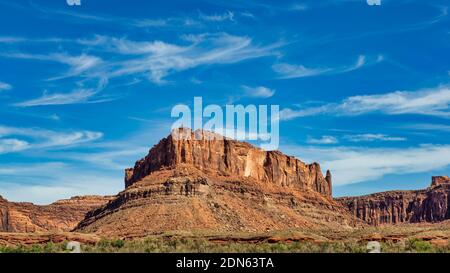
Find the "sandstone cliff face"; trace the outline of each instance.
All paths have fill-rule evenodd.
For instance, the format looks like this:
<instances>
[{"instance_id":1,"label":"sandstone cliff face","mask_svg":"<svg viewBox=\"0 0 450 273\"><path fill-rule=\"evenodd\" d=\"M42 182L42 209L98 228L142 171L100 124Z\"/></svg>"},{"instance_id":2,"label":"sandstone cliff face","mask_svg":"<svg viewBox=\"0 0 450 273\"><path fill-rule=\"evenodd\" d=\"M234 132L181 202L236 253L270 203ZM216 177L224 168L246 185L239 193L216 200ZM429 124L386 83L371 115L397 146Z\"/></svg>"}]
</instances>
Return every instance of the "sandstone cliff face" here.
<instances>
[{"instance_id":1,"label":"sandstone cliff face","mask_svg":"<svg viewBox=\"0 0 450 273\"><path fill-rule=\"evenodd\" d=\"M126 189L101 208L89 212L84 220L77 226L76 231L129 238L170 231L258 232L263 232L293 228L325 228L348 229L365 223L350 215L344 207L331 198L331 172L324 177L319 164L315 163L309 165L276 151L266 152L247 143L222 138L207 132L181 129L176 132L186 137L169 136L151 149L148 156L138 161L133 169L127 169L125 175ZM195 134L201 134L201 140L197 140Z\"/></svg>"},{"instance_id":2,"label":"sandstone cliff face","mask_svg":"<svg viewBox=\"0 0 450 273\"><path fill-rule=\"evenodd\" d=\"M337 201L346 207L355 216L365 221L371 225L395 224L406 222L412 223L429 222L438 222L450 219L450 178L443 176L433 177L431 186L428 189L415 191L396 191L373 194L368 196L339 198Z\"/></svg>"},{"instance_id":3,"label":"sandstone cliff face","mask_svg":"<svg viewBox=\"0 0 450 273\"><path fill-rule=\"evenodd\" d=\"M130 186L152 173L167 168L173 168L181 164L190 165L202 171L253 179L267 183L272 183L284 187L292 187L302 190L311 190L329 197L332 195L331 172L326 173L328 178L324 178L320 165L315 163L309 165L293 157L287 156L277 151L265 151L257 148L247 143L228 139L203 131L194 132L189 129L179 129L153 147L145 158L138 161L133 168L125 170L125 187Z\"/></svg>"},{"instance_id":4,"label":"sandstone cliff face","mask_svg":"<svg viewBox=\"0 0 450 273\"><path fill-rule=\"evenodd\" d=\"M19 203L9 202L0 196L0 232L27 232L66 231L72 230L84 217L87 212L103 205L111 199L111 197L88 196L82 197L75 197L68 200L62 200L46 206L38 206L31 203Z\"/></svg>"}]
</instances>

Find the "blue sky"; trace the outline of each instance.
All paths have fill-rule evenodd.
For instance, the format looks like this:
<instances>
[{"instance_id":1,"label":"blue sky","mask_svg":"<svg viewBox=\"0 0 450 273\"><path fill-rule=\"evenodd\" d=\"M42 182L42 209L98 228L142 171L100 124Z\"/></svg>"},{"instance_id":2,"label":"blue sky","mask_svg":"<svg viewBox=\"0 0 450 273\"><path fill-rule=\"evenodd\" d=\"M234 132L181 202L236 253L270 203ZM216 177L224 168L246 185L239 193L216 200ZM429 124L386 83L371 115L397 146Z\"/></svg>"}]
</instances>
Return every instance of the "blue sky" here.
<instances>
[{"instance_id":1,"label":"blue sky","mask_svg":"<svg viewBox=\"0 0 450 273\"><path fill-rule=\"evenodd\" d=\"M317 161L334 172L335 196L363 194L378 191L427 187L432 175L447 175L450 170L450 85L450 28L447 1L382 0L382 6L370 6L363 0L297 1L224 1L218 0L188 1L141 1L81 0L82 6L68 6L65 0L0 1L0 195L15 201L32 201L42 204L76 195L93 194L114 194L123 189L123 170L147 153L149 148L169 133L171 124L170 109L178 103L192 104L194 96L202 96L205 104L278 104L281 109L281 150L308 162Z\"/></svg>"}]
</instances>

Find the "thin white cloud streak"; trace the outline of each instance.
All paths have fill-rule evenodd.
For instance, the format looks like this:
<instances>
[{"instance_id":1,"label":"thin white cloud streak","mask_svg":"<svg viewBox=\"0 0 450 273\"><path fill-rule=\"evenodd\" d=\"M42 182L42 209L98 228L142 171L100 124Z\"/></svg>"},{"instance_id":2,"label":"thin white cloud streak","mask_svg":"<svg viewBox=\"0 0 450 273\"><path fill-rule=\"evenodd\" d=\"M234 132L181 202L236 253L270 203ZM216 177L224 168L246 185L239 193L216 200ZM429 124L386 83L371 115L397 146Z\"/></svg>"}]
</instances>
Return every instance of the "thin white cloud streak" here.
<instances>
[{"instance_id":1,"label":"thin white cloud streak","mask_svg":"<svg viewBox=\"0 0 450 273\"><path fill-rule=\"evenodd\" d=\"M132 41L127 39L104 36L96 36L92 39L80 39L75 41L95 51L113 53L110 61L95 56L83 54L76 56L59 53L53 53L45 55L40 54L14 53L1 53L3 57L57 62L68 65L70 69L63 76L54 78L78 76L93 78L113 78L133 75L140 77L144 76L154 83L159 84L166 83L165 78L172 74L200 66L237 63L246 60L268 56L278 55L275 49L280 47L283 43L276 43L265 46L254 45L251 38L244 36L235 36L225 33L205 34L183 36L184 42L190 43L181 45L167 43L162 41Z\"/></svg>"},{"instance_id":2,"label":"thin white cloud streak","mask_svg":"<svg viewBox=\"0 0 450 273\"><path fill-rule=\"evenodd\" d=\"M403 29L401 30L403 31L412 30L425 29L431 26L439 23L447 19L448 19L448 11L449 7L447 6L437 6L437 8L439 12L439 14L429 20L417 23Z\"/></svg>"},{"instance_id":3,"label":"thin white cloud streak","mask_svg":"<svg viewBox=\"0 0 450 273\"><path fill-rule=\"evenodd\" d=\"M240 87L244 90L244 95L248 97L261 98L269 98L273 96L274 96L276 91L267 87L262 86L254 87L244 85Z\"/></svg>"},{"instance_id":4,"label":"thin white cloud streak","mask_svg":"<svg viewBox=\"0 0 450 273\"><path fill-rule=\"evenodd\" d=\"M99 49L107 52L125 55L141 55L145 54L162 55L166 55L180 53L186 50L181 46L166 43L162 41L132 41L125 38L119 38L99 35L95 35L93 38L87 39L78 39L76 42L81 45L91 47L95 49Z\"/></svg>"},{"instance_id":5,"label":"thin white cloud streak","mask_svg":"<svg viewBox=\"0 0 450 273\"><path fill-rule=\"evenodd\" d=\"M246 11L248 12L240 12L239 15L245 18L247 18L255 20L256 18L256 17L253 13Z\"/></svg>"},{"instance_id":6,"label":"thin white cloud streak","mask_svg":"<svg viewBox=\"0 0 450 273\"><path fill-rule=\"evenodd\" d=\"M10 84L3 82L0 81L0 91L11 90L12 88L12 86Z\"/></svg>"},{"instance_id":7,"label":"thin white cloud streak","mask_svg":"<svg viewBox=\"0 0 450 273\"><path fill-rule=\"evenodd\" d=\"M337 138L332 136L322 136L322 137L317 139L317 138L308 137L307 142L309 144L328 145L335 144L339 142Z\"/></svg>"},{"instance_id":8,"label":"thin white cloud streak","mask_svg":"<svg viewBox=\"0 0 450 273\"><path fill-rule=\"evenodd\" d=\"M7 44L11 44L15 43L24 42L27 40L21 37L7 36L1 36L0 39L0 43Z\"/></svg>"},{"instance_id":9,"label":"thin white cloud streak","mask_svg":"<svg viewBox=\"0 0 450 273\"><path fill-rule=\"evenodd\" d=\"M237 12L237 13L228 10L222 13L206 14L200 12L197 17L193 16L166 17L164 18L131 18L107 15L95 15L84 13L46 8L33 3L32 5L35 9L43 14L55 16L60 16L64 19L71 19L83 24L92 22L112 24L123 27L130 28L163 28L166 30L178 30L181 28L206 28L209 26L203 22L213 22L220 23L228 21L234 22L237 16L254 18L253 14L246 12Z\"/></svg>"},{"instance_id":10,"label":"thin white cloud streak","mask_svg":"<svg viewBox=\"0 0 450 273\"><path fill-rule=\"evenodd\" d=\"M76 131L62 132L54 131L38 128L25 128L0 126L0 154L5 153L17 152L32 149L47 149L66 148L85 143L97 140L103 137L103 134L99 132L87 131Z\"/></svg>"},{"instance_id":11,"label":"thin white cloud streak","mask_svg":"<svg viewBox=\"0 0 450 273\"><path fill-rule=\"evenodd\" d=\"M99 103L111 101L117 99L114 97L105 97L100 98L98 97L94 99L94 97L104 89L107 84L107 79L99 79L98 85L96 89L86 88L78 88L70 92L66 93L49 93L48 91L44 91L42 96L37 98L24 101L13 104L13 106L20 107L29 107L42 106L57 105L80 104L84 104Z\"/></svg>"},{"instance_id":12,"label":"thin white cloud streak","mask_svg":"<svg viewBox=\"0 0 450 273\"><path fill-rule=\"evenodd\" d=\"M234 21L235 15L233 12L229 11L226 12L221 14L208 14L210 15L203 14L201 13L199 17L203 20L213 22L233 21Z\"/></svg>"},{"instance_id":13,"label":"thin white cloud streak","mask_svg":"<svg viewBox=\"0 0 450 273\"><path fill-rule=\"evenodd\" d=\"M397 91L389 93L376 95L364 95L348 97L339 103L331 103L315 107L299 109L293 109L287 108L282 110L280 114L282 120L289 120L297 118L318 115L355 116L372 113L380 113L388 115L414 114L440 117L445 118L450 118L450 90L448 86L440 86L435 88L419 90L420 91Z\"/></svg>"},{"instance_id":14,"label":"thin white cloud streak","mask_svg":"<svg viewBox=\"0 0 450 273\"><path fill-rule=\"evenodd\" d=\"M208 34L185 36L184 39L192 44L186 45L179 45L169 44L161 41L145 42L138 42L122 39L117 39L109 37L96 38L93 44L98 49L102 49L120 54L126 54L132 57L124 61L112 62L105 69L110 77L120 77L130 75L147 75L150 81L157 84L162 84L166 82L165 78L174 73L194 68L199 66L221 64L228 64L237 63L245 60L269 56L278 54L272 50L282 45L278 43L262 47L253 45L251 38L230 35L225 33L218 34ZM134 58L133 55L141 55Z\"/></svg>"},{"instance_id":15,"label":"thin white cloud streak","mask_svg":"<svg viewBox=\"0 0 450 273\"><path fill-rule=\"evenodd\" d=\"M29 143L25 141L16 139L0 139L0 154L2 154L16 152L28 149L29 147Z\"/></svg>"},{"instance_id":16,"label":"thin white cloud streak","mask_svg":"<svg viewBox=\"0 0 450 273\"><path fill-rule=\"evenodd\" d=\"M49 157L57 158L67 160L72 160L82 162L87 162L93 165L103 169L122 171L126 168L130 167L134 161L141 157L145 156L149 150L149 146L142 146L126 145L123 143L115 143L118 145L122 145L122 147L116 148L111 148L96 152L76 153L78 152L64 152L64 154L52 153Z\"/></svg>"},{"instance_id":17,"label":"thin white cloud streak","mask_svg":"<svg viewBox=\"0 0 450 273\"><path fill-rule=\"evenodd\" d=\"M375 60L367 60L367 57L363 55L360 55L355 63L352 65L341 67L325 67L309 68L302 65L298 65L285 63L279 63L272 66L273 70L279 75L278 79L289 79L309 77L325 75L329 75L345 73L360 69L366 66L381 62L384 59L382 55L378 56Z\"/></svg>"},{"instance_id":18,"label":"thin white cloud streak","mask_svg":"<svg viewBox=\"0 0 450 273\"><path fill-rule=\"evenodd\" d=\"M316 76L325 74L330 72L330 68L308 68L302 65L296 65L285 63L280 63L272 66L273 70L278 74L280 79L288 79L308 77Z\"/></svg>"},{"instance_id":19,"label":"thin white cloud streak","mask_svg":"<svg viewBox=\"0 0 450 273\"><path fill-rule=\"evenodd\" d=\"M91 97L92 97L98 93L94 90L90 89L78 89L68 93L57 93L49 94L48 92L44 92L42 96L38 98L14 104L14 106L21 107L46 106L49 105L59 105L76 104L87 103Z\"/></svg>"},{"instance_id":20,"label":"thin white cloud streak","mask_svg":"<svg viewBox=\"0 0 450 273\"><path fill-rule=\"evenodd\" d=\"M398 142L407 141L407 138L401 137L396 137L383 134L358 134L354 135L345 135L343 138L351 142Z\"/></svg>"},{"instance_id":21,"label":"thin white cloud streak","mask_svg":"<svg viewBox=\"0 0 450 273\"><path fill-rule=\"evenodd\" d=\"M108 15L91 14L78 12L74 12L58 9L53 9L41 6L34 3L29 3L32 7L43 15L51 15L51 19L57 18L59 19L70 20L77 23L84 24L95 23L112 24L116 26L127 28L164 28L165 30L172 29L177 31L181 28L203 27L205 25L191 17L177 17L155 18L132 18ZM21 8L28 8L24 6Z\"/></svg>"},{"instance_id":22,"label":"thin white cloud streak","mask_svg":"<svg viewBox=\"0 0 450 273\"><path fill-rule=\"evenodd\" d=\"M27 38L19 36L0 36L0 44L7 44L28 43L60 43L64 42L69 43L73 41L71 39L55 38L42 38L38 39L34 38Z\"/></svg>"},{"instance_id":23,"label":"thin white cloud streak","mask_svg":"<svg viewBox=\"0 0 450 273\"><path fill-rule=\"evenodd\" d=\"M45 55L46 54L32 54L17 52L15 53L1 53L1 56L8 58L21 59L32 60L47 61L61 63L69 66L69 70L61 76L56 77L51 79L58 79L68 77L80 76L96 67L98 67L102 64L102 60L99 57L82 54L77 56L73 56L65 53L53 53Z\"/></svg>"},{"instance_id":24,"label":"thin white cloud streak","mask_svg":"<svg viewBox=\"0 0 450 273\"><path fill-rule=\"evenodd\" d=\"M330 169L333 174L334 185L343 185L376 180L390 174L405 174L420 173L432 171L437 171L450 165L450 145L420 145L422 146L407 148L378 148L356 147L313 147L287 146L283 151L292 154L310 162L320 162L324 169Z\"/></svg>"},{"instance_id":25,"label":"thin white cloud streak","mask_svg":"<svg viewBox=\"0 0 450 273\"><path fill-rule=\"evenodd\" d=\"M450 132L450 125L443 124L423 123L418 123L414 124L409 124L398 126L398 128L403 129L415 130L430 131L435 131Z\"/></svg>"}]
</instances>

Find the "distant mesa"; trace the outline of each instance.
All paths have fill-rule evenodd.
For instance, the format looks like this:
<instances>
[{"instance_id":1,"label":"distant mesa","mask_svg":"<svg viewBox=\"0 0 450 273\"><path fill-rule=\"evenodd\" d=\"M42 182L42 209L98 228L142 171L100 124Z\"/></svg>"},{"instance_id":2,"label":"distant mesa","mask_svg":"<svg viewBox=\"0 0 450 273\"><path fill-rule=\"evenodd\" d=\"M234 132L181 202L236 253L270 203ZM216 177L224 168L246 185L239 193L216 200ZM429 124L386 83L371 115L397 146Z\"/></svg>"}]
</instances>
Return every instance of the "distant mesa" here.
<instances>
[{"instance_id":1,"label":"distant mesa","mask_svg":"<svg viewBox=\"0 0 450 273\"><path fill-rule=\"evenodd\" d=\"M403 191L394 191L379 193L358 197L348 197L336 199L344 206L352 213L351 214L363 220L369 224L377 226L379 225L405 223L440 222L450 219L450 178L446 176L434 176L432 179L431 187L423 190Z\"/></svg>"},{"instance_id":2,"label":"distant mesa","mask_svg":"<svg viewBox=\"0 0 450 273\"><path fill-rule=\"evenodd\" d=\"M72 230L84 217L87 212L104 204L111 200L111 197L92 196L76 197L66 200L61 200L49 205L44 206L40 206L29 203L25 203L9 202L0 196L0 232L32 233L37 232L45 232L49 231L56 232L67 232Z\"/></svg>"}]
</instances>

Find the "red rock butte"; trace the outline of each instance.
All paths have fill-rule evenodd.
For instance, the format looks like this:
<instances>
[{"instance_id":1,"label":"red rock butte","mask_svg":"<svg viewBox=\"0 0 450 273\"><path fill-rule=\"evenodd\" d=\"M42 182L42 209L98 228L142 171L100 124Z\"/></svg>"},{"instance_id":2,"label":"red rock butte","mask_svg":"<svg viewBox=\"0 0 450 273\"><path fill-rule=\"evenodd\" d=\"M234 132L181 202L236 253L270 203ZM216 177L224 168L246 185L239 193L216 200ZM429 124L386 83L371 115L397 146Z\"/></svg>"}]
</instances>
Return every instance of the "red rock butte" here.
<instances>
[{"instance_id":1,"label":"red rock butte","mask_svg":"<svg viewBox=\"0 0 450 273\"><path fill-rule=\"evenodd\" d=\"M329 227L350 228L361 222L355 218L351 217L344 207L333 200L331 175L330 171L324 176L318 163L307 164L291 156L285 155L278 151L265 151L246 143L230 139L208 132L180 128L174 131L151 149L146 157L136 162L135 167L125 170L125 190L105 206L88 213L85 219L77 227L77 231L133 237L145 234L173 230L245 231L250 232L261 232L306 227Z\"/></svg>"},{"instance_id":2,"label":"red rock butte","mask_svg":"<svg viewBox=\"0 0 450 273\"><path fill-rule=\"evenodd\" d=\"M126 169L125 182L125 187L129 187L154 172L183 165L188 165L201 171L217 173L244 178L252 178L267 183L272 183L284 187L294 187L300 190L310 190L315 191L331 198L332 194L332 183L330 170L324 178L319 163L307 164L291 156L287 156L278 151L264 151L244 142L228 139L214 133L199 130L195 131L180 128L154 146L146 157L136 162L134 168Z\"/></svg>"}]
</instances>

